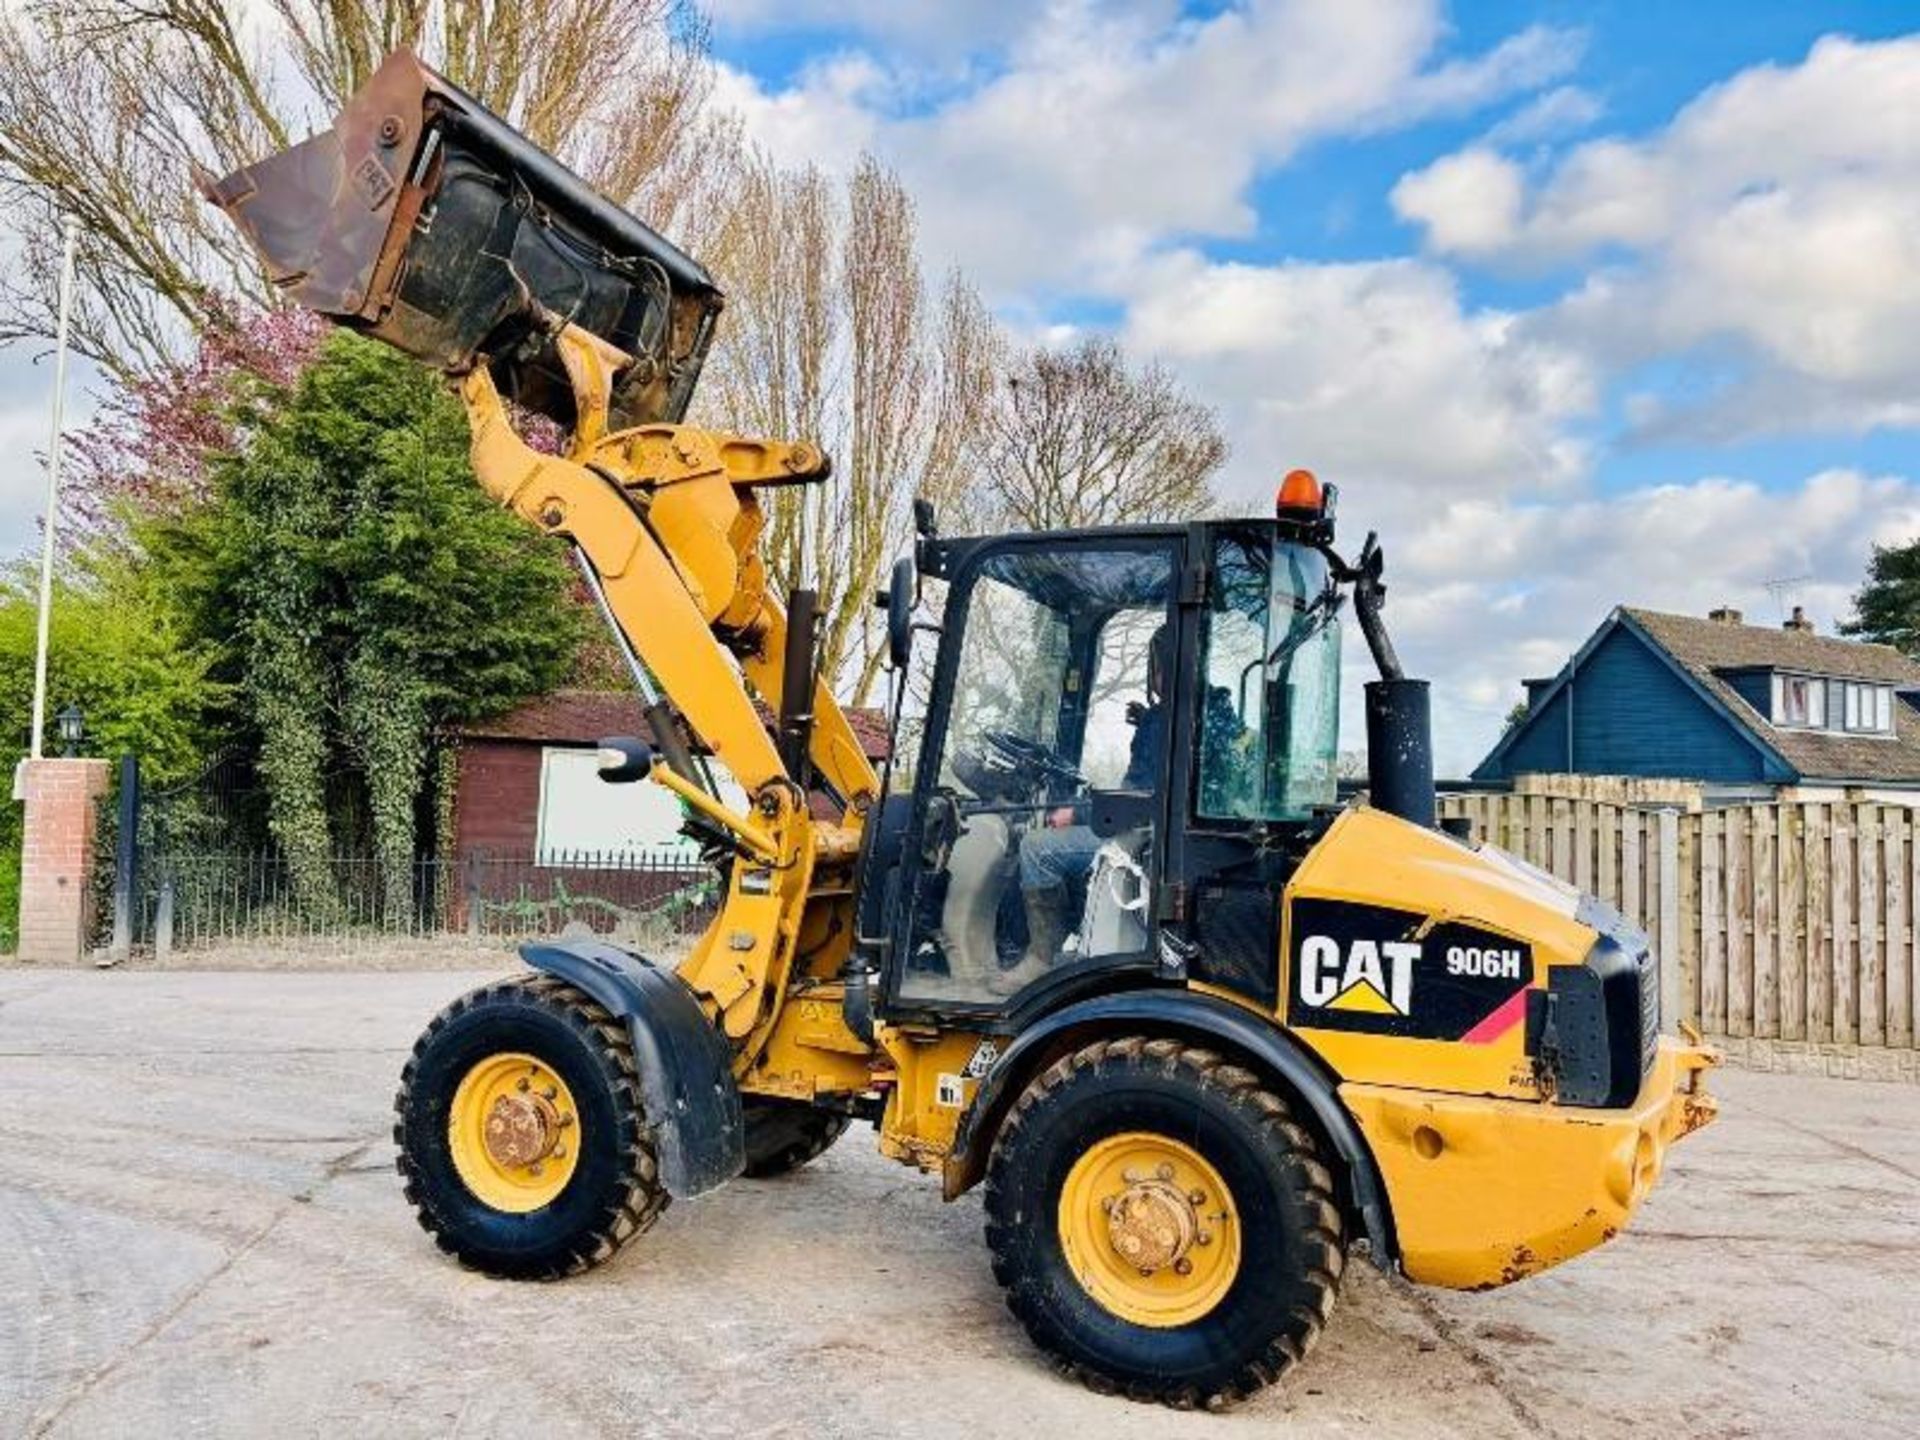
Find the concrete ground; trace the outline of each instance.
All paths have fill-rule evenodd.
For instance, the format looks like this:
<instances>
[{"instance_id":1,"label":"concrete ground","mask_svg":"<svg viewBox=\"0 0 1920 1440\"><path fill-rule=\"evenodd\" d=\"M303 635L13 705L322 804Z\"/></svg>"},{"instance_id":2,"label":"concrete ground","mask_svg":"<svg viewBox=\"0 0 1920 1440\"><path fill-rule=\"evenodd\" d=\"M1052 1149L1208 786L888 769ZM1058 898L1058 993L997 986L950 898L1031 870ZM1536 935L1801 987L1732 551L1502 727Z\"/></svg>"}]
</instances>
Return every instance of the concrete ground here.
<instances>
[{"instance_id":1,"label":"concrete ground","mask_svg":"<svg viewBox=\"0 0 1920 1440\"><path fill-rule=\"evenodd\" d=\"M814 1168L782 1182L744 1182L680 1206L610 1267L563 1285L509 1285L465 1273L438 1255L415 1225L393 1173L388 1110L402 1055L426 1017L473 978L443 973L362 975L7 972L0 982L0 1435L966 1436L1230 1436L1293 1430L1353 1435L1913 1435L1920 1432L1920 1105L1913 1087L1737 1073L1716 1076L1727 1118L1686 1145L1632 1230L1597 1254L1505 1291L1479 1297L1416 1290L1356 1265L1324 1342L1291 1382L1222 1417L1182 1415L1097 1397L1053 1376L1003 1309L985 1263L977 1199L945 1207L931 1182L878 1160L862 1128Z\"/></svg>"}]
</instances>

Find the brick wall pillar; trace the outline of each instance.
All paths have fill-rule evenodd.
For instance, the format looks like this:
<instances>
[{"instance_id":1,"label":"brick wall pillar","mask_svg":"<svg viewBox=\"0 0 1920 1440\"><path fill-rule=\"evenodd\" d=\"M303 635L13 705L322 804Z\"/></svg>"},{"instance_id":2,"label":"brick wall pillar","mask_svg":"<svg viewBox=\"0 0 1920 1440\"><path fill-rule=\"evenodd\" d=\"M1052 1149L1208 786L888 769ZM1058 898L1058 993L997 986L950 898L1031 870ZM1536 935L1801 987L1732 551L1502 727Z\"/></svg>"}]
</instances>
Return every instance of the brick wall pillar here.
<instances>
[{"instance_id":1,"label":"brick wall pillar","mask_svg":"<svg viewBox=\"0 0 1920 1440\"><path fill-rule=\"evenodd\" d=\"M19 929L19 958L24 962L59 965L79 962L84 950L90 917L90 885L97 821L97 802L109 786L109 763L104 759L47 758L23 763L18 793L25 802Z\"/></svg>"}]
</instances>

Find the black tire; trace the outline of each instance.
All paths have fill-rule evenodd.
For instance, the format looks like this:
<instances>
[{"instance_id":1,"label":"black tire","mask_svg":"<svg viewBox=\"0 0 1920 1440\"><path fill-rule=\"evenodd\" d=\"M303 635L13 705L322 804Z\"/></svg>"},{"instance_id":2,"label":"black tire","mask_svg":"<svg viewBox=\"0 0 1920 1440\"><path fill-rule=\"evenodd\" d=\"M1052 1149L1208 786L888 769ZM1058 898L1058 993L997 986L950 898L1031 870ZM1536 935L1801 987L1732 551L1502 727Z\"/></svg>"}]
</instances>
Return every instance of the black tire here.
<instances>
[{"instance_id":1,"label":"black tire","mask_svg":"<svg viewBox=\"0 0 1920 1440\"><path fill-rule=\"evenodd\" d=\"M746 1163L744 1173L748 1178L763 1179L777 1178L795 1172L825 1153L845 1132L851 1123L849 1117L798 1103L773 1100L746 1099L744 1107Z\"/></svg>"},{"instance_id":2,"label":"black tire","mask_svg":"<svg viewBox=\"0 0 1920 1440\"><path fill-rule=\"evenodd\" d=\"M996 1140L986 1180L986 1237L1009 1307L1038 1345L1090 1389L1181 1407L1220 1408L1278 1380L1306 1355L1332 1311L1345 1261L1343 1227L1330 1176L1311 1138L1259 1076L1212 1053L1170 1040L1133 1036L1091 1044L1047 1069L1020 1096ZM1135 1323L1101 1305L1072 1272L1060 1239L1059 1202L1068 1173L1083 1154L1109 1136L1142 1131L1174 1137L1204 1157L1227 1183L1239 1219L1240 1265L1225 1293L1204 1316L1167 1328Z\"/></svg>"},{"instance_id":3,"label":"black tire","mask_svg":"<svg viewBox=\"0 0 1920 1440\"><path fill-rule=\"evenodd\" d=\"M545 975L528 975L478 989L456 1000L430 1022L405 1066L396 1100L397 1165L420 1224L441 1248L469 1267L503 1278L550 1279L576 1274L600 1264L654 1223L670 1201L659 1179L655 1145L644 1114L629 1034L605 1009L564 982ZM554 1200L528 1213L510 1213L489 1206L472 1193L455 1168L448 1133L449 1108L463 1076L482 1059L505 1052L524 1052L538 1059L565 1082L579 1109L575 1171Z\"/></svg>"}]
</instances>

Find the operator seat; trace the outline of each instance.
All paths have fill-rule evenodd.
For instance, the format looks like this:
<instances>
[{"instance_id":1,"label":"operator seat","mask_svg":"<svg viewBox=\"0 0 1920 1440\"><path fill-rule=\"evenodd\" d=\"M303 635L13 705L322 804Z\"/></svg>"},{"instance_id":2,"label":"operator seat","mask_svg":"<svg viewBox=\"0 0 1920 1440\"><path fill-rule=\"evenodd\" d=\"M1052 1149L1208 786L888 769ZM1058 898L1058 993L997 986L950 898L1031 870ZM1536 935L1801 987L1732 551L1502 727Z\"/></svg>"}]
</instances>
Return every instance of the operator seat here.
<instances>
[{"instance_id":1,"label":"operator seat","mask_svg":"<svg viewBox=\"0 0 1920 1440\"><path fill-rule=\"evenodd\" d=\"M950 849L947 864L947 888L937 937L956 988L966 998L986 998L988 982L998 973L998 916L1006 886L1013 881L1016 861L1011 828L1005 816L988 812L968 815Z\"/></svg>"}]
</instances>

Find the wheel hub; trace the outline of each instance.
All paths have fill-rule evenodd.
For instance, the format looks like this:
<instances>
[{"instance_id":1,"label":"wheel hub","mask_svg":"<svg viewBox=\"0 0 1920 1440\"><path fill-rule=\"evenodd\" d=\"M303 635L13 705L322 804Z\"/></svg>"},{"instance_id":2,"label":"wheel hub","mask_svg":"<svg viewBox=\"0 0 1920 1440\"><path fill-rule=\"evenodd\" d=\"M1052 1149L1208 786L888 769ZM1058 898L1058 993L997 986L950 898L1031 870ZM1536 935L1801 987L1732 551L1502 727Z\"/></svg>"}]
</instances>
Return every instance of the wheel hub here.
<instances>
[{"instance_id":1,"label":"wheel hub","mask_svg":"<svg viewBox=\"0 0 1920 1440\"><path fill-rule=\"evenodd\" d=\"M1157 1178L1130 1184L1113 1202L1107 1217L1110 1243L1121 1258L1148 1275L1183 1261L1200 1233L1199 1216L1187 1193L1168 1181Z\"/></svg>"},{"instance_id":2,"label":"wheel hub","mask_svg":"<svg viewBox=\"0 0 1920 1440\"><path fill-rule=\"evenodd\" d=\"M489 1155L500 1165L511 1168L529 1167L546 1158L557 1144L560 1131L560 1115L553 1103L540 1094L515 1094L496 1098L486 1120L483 1142Z\"/></svg>"},{"instance_id":3,"label":"wheel hub","mask_svg":"<svg viewBox=\"0 0 1920 1440\"><path fill-rule=\"evenodd\" d=\"M577 1104L565 1081L540 1058L523 1052L500 1052L476 1062L459 1083L448 1110L448 1141L455 1169L471 1193L482 1202L506 1213L528 1213L555 1201L565 1189L577 1166L581 1142Z\"/></svg>"},{"instance_id":4,"label":"wheel hub","mask_svg":"<svg viewBox=\"0 0 1920 1440\"><path fill-rule=\"evenodd\" d=\"M1239 1273L1241 1246L1235 1201L1219 1169L1193 1145L1169 1135L1134 1130L1110 1136L1091 1144L1073 1163L1061 1185L1056 1222L1063 1258L1083 1289L1111 1314L1136 1325L1165 1328L1188 1324L1210 1313L1227 1295Z\"/></svg>"}]
</instances>

